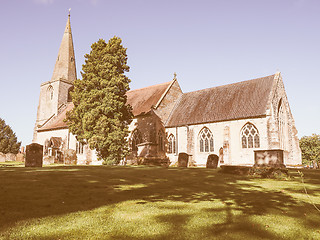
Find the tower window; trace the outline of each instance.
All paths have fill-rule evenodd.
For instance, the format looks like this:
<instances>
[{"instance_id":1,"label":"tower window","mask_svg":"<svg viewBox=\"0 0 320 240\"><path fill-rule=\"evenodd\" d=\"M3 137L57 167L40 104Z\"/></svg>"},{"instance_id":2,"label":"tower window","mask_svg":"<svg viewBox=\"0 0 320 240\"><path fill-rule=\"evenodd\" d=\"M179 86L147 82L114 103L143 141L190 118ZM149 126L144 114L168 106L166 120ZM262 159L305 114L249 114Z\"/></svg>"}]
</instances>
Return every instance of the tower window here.
<instances>
[{"instance_id":1,"label":"tower window","mask_svg":"<svg viewBox=\"0 0 320 240\"><path fill-rule=\"evenodd\" d=\"M48 100L53 100L54 92L54 90L52 86L50 85L47 90L47 96Z\"/></svg>"}]
</instances>

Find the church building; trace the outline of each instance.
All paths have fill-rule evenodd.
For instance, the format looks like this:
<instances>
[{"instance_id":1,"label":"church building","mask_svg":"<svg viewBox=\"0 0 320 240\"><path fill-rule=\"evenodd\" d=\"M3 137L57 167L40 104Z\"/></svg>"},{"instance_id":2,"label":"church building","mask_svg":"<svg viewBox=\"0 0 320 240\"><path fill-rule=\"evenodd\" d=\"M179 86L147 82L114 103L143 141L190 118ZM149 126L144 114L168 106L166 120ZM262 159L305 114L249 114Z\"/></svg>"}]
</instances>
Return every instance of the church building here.
<instances>
[{"instance_id":1,"label":"church building","mask_svg":"<svg viewBox=\"0 0 320 240\"><path fill-rule=\"evenodd\" d=\"M249 80L187 93L183 93L175 75L172 81L127 92L127 103L131 105L133 109L134 119L129 126L130 134L128 138L131 152L124 162L144 161L144 163L167 160L173 165L177 162L179 153L188 153L190 166L205 166L208 156L212 154L219 156L219 165L254 165L255 152L262 150L279 150L283 153L284 165L301 165L301 152L294 120L290 109L281 74L278 72L272 75ZM73 88L73 82L76 78L76 71L75 58L69 15L51 80L40 84L40 95L33 141L40 144L44 145L44 155L59 159L67 149L76 150L78 164L102 164L101 160L97 159L95 150L90 150L87 145L81 144L69 130L64 120L67 112L73 108L70 92Z\"/></svg>"}]
</instances>

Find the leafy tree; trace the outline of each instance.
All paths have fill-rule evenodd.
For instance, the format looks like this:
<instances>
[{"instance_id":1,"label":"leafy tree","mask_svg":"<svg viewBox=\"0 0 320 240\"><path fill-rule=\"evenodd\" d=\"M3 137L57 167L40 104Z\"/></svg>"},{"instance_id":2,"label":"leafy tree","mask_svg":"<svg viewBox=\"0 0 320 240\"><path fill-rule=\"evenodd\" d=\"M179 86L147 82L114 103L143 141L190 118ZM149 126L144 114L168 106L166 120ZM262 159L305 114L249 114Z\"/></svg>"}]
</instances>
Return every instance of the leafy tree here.
<instances>
[{"instance_id":1,"label":"leafy tree","mask_svg":"<svg viewBox=\"0 0 320 240\"><path fill-rule=\"evenodd\" d=\"M82 67L82 80L76 80L74 83L74 90L71 95L74 107L67 115L67 121L70 131L77 136L77 140L88 143L91 149L96 149L99 158L104 159L106 164L117 163L127 154L128 150L127 137L129 132L128 127L132 119L131 107L125 103L127 100L126 93L129 89L130 80L124 73L129 71L129 67L127 64L127 58L126 49L121 45L122 40L117 37L112 37L107 44L102 38L97 42L92 44L90 54L85 54L85 63Z\"/></svg>"},{"instance_id":2,"label":"leafy tree","mask_svg":"<svg viewBox=\"0 0 320 240\"><path fill-rule=\"evenodd\" d=\"M10 126L6 124L4 120L0 118L0 152L5 153L12 153L17 154L19 151L21 144L21 142L18 142L15 134L12 130Z\"/></svg>"},{"instance_id":3,"label":"leafy tree","mask_svg":"<svg viewBox=\"0 0 320 240\"><path fill-rule=\"evenodd\" d=\"M300 139L299 144L300 142L300 147L302 152L302 156L303 164L308 164L312 163L315 165L319 166L320 160L320 135L314 134L311 135L313 136L305 136Z\"/></svg>"}]
</instances>

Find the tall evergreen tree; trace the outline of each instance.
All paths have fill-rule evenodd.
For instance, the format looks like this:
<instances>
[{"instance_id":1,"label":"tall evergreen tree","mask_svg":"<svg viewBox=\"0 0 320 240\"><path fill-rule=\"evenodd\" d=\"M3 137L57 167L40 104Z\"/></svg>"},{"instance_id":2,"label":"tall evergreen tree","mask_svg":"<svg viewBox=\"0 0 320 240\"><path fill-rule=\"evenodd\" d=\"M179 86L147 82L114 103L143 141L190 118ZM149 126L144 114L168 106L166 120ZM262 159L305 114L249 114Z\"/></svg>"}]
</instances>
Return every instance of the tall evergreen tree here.
<instances>
[{"instance_id":1,"label":"tall evergreen tree","mask_svg":"<svg viewBox=\"0 0 320 240\"><path fill-rule=\"evenodd\" d=\"M12 130L10 126L6 124L4 120L0 118L0 152L5 153L12 153L17 154L19 151L21 144L21 142L18 142L15 134Z\"/></svg>"},{"instance_id":2,"label":"tall evergreen tree","mask_svg":"<svg viewBox=\"0 0 320 240\"><path fill-rule=\"evenodd\" d=\"M117 37L112 37L107 44L102 38L92 45L90 54L85 54L85 63L82 67L82 80L76 80L74 83L74 90L71 94L74 107L67 115L67 121L70 131L77 136L78 141L87 142L91 149L96 149L98 156L107 163L117 163L126 155L128 150L127 146L128 126L132 119L131 107L125 103L127 100L126 93L129 89L130 80L124 73L129 71L129 67L127 64L127 58L126 49L121 45L122 40Z\"/></svg>"},{"instance_id":3,"label":"tall evergreen tree","mask_svg":"<svg viewBox=\"0 0 320 240\"><path fill-rule=\"evenodd\" d=\"M305 136L301 138L299 142L302 154L302 158L303 164L308 164L313 163L313 165L319 167L320 161L320 135L318 134L313 134L310 136Z\"/></svg>"}]
</instances>

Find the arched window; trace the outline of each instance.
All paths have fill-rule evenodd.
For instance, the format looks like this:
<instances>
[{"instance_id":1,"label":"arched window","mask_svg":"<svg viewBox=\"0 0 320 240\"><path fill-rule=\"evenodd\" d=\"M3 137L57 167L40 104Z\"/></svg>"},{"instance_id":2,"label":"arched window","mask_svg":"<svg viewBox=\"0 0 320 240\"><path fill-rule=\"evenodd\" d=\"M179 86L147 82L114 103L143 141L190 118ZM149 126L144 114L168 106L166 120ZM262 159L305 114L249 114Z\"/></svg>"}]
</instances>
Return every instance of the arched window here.
<instances>
[{"instance_id":1,"label":"arched window","mask_svg":"<svg viewBox=\"0 0 320 240\"><path fill-rule=\"evenodd\" d=\"M164 145L164 133L161 129L158 133L158 147L160 151L164 151L165 150L164 147L165 143Z\"/></svg>"},{"instance_id":2,"label":"arched window","mask_svg":"<svg viewBox=\"0 0 320 240\"><path fill-rule=\"evenodd\" d=\"M285 144L287 139L286 130L287 129L286 122L286 114L285 109L283 106L282 99L280 99L278 107L278 123L279 135L280 147L282 150L286 150L286 144Z\"/></svg>"},{"instance_id":3,"label":"arched window","mask_svg":"<svg viewBox=\"0 0 320 240\"><path fill-rule=\"evenodd\" d=\"M213 135L211 131L207 128L205 126L201 131L199 135L199 138L200 152L213 152L214 150L214 146Z\"/></svg>"},{"instance_id":4,"label":"arched window","mask_svg":"<svg viewBox=\"0 0 320 240\"><path fill-rule=\"evenodd\" d=\"M50 85L47 89L47 96L48 100L52 100L53 98L53 93L54 93L52 85Z\"/></svg>"},{"instance_id":5,"label":"arched window","mask_svg":"<svg viewBox=\"0 0 320 240\"><path fill-rule=\"evenodd\" d=\"M131 147L132 151L136 151L138 150L138 146L136 146L142 142L141 134L139 130L137 129L135 129L132 134Z\"/></svg>"},{"instance_id":6,"label":"arched window","mask_svg":"<svg viewBox=\"0 0 320 240\"><path fill-rule=\"evenodd\" d=\"M175 144L176 146L175 138L173 134L171 134L168 139L168 153L176 153L176 148Z\"/></svg>"},{"instance_id":7,"label":"arched window","mask_svg":"<svg viewBox=\"0 0 320 240\"><path fill-rule=\"evenodd\" d=\"M260 146L260 142L259 133L257 129L253 124L249 123L247 123L247 125L246 123L242 129L241 134L242 149L243 148L259 148Z\"/></svg>"}]
</instances>

